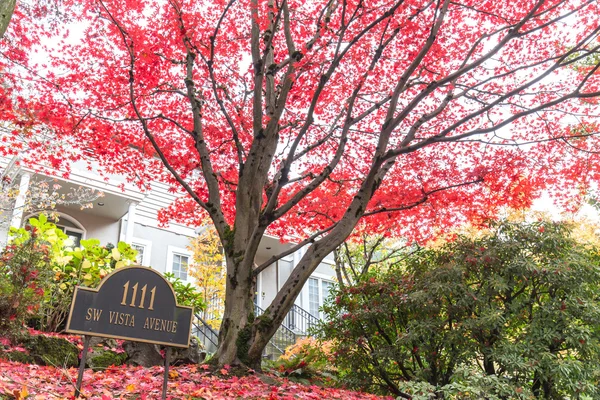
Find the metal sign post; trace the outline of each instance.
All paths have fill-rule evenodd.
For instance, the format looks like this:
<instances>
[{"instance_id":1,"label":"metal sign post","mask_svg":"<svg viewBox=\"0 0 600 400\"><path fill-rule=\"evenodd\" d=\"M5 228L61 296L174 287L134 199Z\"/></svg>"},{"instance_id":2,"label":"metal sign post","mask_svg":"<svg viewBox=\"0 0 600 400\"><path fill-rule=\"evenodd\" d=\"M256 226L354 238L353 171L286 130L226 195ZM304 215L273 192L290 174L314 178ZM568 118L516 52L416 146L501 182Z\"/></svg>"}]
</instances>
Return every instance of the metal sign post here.
<instances>
[{"instance_id":1,"label":"metal sign post","mask_svg":"<svg viewBox=\"0 0 600 400\"><path fill-rule=\"evenodd\" d=\"M89 347L90 336L83 336L83 347L81 360L79 368L78 377L76 382L75 399L80 395L81 386L85 367L88 349Z\"/></svg>"},{"instance_id":2,"label":"metal sign post","mask_svg":"<svg viewBox=\"0 0 600 400\"><path fill-rule=\"evenodd\" d=\"M169 362L171 347L189 348L193 311L191 307L179 306L172 286L160 273L147 267L132 266L118 269L104 278L97 289L92 289L78 286L75 290L66 329L70 333L82 334L84 338L84 346L76 386L75 397L80 395L83 376L89 344L90 336L98 336L164 345L166 348L165 367L162 398L166 399Z\"/></svg>"},{"instance_id":3,"label":"metal sign post","mask_svg":"<svg viewBox=\"0 0 600 400\"><path fill-rule=\"evenodd\" d=\"M169 370L170 354L171 349L172 348L168 347L166 349L164 367L164 376L162 392L162 400L166 400L167 387L168 381Z\"/></svg>"}]
</instances>

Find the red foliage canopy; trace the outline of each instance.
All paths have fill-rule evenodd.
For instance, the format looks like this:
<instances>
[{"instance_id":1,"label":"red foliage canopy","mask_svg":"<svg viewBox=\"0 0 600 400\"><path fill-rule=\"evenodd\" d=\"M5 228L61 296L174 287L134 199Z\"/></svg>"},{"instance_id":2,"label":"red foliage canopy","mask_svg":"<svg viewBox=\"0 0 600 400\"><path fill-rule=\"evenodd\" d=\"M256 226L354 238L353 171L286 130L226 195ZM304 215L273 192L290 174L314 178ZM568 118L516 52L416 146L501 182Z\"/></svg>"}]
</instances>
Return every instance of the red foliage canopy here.
<instances>
[{"instance_id":1,"label":"red foliage canopy","mask_svg":"<svg viewBox=\"0 0 600 400\"><path fill-rule=\"evenodd\" d=\"M157 179L171 183L176 191L187 185L188 195L167 210L163 216L194 223L218 201L224 221L231 224L235 218L241 169L249 161L269 171L261 181L262 205L271 233L303 236L340 221L370 173L378 188L364 209L360 228L375 232L391 226L394 233L422 239L435 227L447 227L463 221L493 215L501 205L525 207L547 188L566 199L599 178L597 126L599 3L591 0L438 0L246 0L214 1L65 0L58 2L41 0L30 6L20 3L4 40L0 44L0 118L9 132L2 136L1 154L21 153L27 160L58 167L83 157L94 158L106 173L123 173L142 187Z\"/></svg>"}]
</instances>

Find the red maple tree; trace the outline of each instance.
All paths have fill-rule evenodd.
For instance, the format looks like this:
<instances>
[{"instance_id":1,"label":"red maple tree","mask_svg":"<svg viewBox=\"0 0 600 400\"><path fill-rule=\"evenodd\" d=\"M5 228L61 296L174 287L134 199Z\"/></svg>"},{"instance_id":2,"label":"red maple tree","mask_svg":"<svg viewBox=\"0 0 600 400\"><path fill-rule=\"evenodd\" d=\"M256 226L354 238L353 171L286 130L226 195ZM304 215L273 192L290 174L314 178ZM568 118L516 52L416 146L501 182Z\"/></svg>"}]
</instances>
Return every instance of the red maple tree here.
<instances>
[{"instance_id":1,"label":"red maple tree","mask_svg":"<svg viewBox=\"0 0 600 400\"><path fill-rule=\"evenodd\" d=\"M6 155L28 145L37 159L59 166L88 154L109 173L124 174L141 186L163 180L188 194L164 212L163 218L195 223L208 213L224 246L227 263L227 294L217 359L220 365L241 362L257 368L265 346L317 264L355 230L377 232L390 227L393 234L419 240L449 226L494 215L500 206L526 207L545 189L565 198L599 178L597 147L598 45L600 6L597 0L179 0L157 1L111 0L41 1L32 6L19 5L1 46L0 120L11 122L1 150ZM255 277L273 260L255 266L255 253L265 232L295 238L308 249L263 316L252 319ZM42 132L68 151L44 152L48 142L39 139Z\"/></svg>"}]
</instances>

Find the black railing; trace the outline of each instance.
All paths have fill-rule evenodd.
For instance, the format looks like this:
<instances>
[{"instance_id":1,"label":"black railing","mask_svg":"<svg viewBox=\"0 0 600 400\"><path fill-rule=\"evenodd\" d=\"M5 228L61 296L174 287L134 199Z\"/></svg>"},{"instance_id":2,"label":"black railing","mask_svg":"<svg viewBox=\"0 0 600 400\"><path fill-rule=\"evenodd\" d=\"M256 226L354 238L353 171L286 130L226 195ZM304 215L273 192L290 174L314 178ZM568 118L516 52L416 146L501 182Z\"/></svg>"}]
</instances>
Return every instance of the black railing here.
<instances>
[{"instance_id":1,"label":"black railing","mask_svg":"<svg viewBox=\"0 0 600 400\"><path fill-rule=\"evenodd\" d=\"M296 343L297 335L307 335L310 328L316 325L320 320L300 307L293 305L284 320L275 333L267 346L267 355L278 356L284 353L286 348ZM218 345L219 332L211 327L202 317L196 314L196 319L193 324L194 328L193 334L197 336L202 340L206 347L208 340L216 349ZM254 307L255 316L258 317L264 313L263 309L255 304Z\"/></svg>"},{"instance_id":2,"label":"black railing","mask_svg":"<svg viewBox=\"0 0 600 400\"><path fill-rule=\"evenodd\" d=\"M292 345L296 343L297 337L295 333L285 325L280 325L279 327L271 339L267 348L269 348L269 344L275 352L280 353L277 355L282 355L287 347ZM255 304L255 316L257 317L263 314L265 312L262 308Z\"/></svg>"},{"instance_id":3,"label":"black railing","mask_svg":"<svg viewBox=\"0 0 600 400\"><path fill-rule=\"evenodd\" d=\"M283 325L287 327L291 330L297 334L302 335L308 335L310 329L318 324L319 319L308 312L302 308L294 304L286 316L284 320Z\"/></svg>"},{"instance_id":4,"label":"black railing","mask_svg":"<svg viewBox=\"0 0 600 400\"><path fill-rule=\"evenodd\" d=\"M214 348L218 347L218 343L219 333L215 330L205 321L199 315L195 315L196 320L193 323L194 329L192 333L202 340L206 348L207 346L206 339L216 347Z\"/></svg>"}]
</instances>

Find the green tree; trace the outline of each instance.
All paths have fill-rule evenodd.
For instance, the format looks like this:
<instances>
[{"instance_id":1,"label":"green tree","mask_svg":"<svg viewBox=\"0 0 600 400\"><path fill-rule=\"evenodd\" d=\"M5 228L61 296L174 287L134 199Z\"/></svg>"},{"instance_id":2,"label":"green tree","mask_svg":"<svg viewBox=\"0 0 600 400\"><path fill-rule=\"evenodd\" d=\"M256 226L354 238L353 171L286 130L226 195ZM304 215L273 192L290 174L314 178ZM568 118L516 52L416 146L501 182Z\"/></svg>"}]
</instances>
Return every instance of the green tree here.
<instances>
[{"instance_id":1,"label":"green tree","mask_svg":"<svg viewBox=\"0 0 600 400\"><path fill-rule=\"evenodd\" d=\"M407 398L425 386L438 398L541 398L552 399L583 394L597 397L598 364L600 360L600 300L597 295L600 284L598 249L574 241L569 225L546 222L523 223L492 223L487 234L481 237L460 236L440 247L419 251L386 271L372 271L359 282L338 291L334 302L323 307L330 322L321 325L321 334L337 342L338 366L350 384L374 390L381 388ZM346 368L352 364L353 373Z\"/></svg>"}]
</instances>

